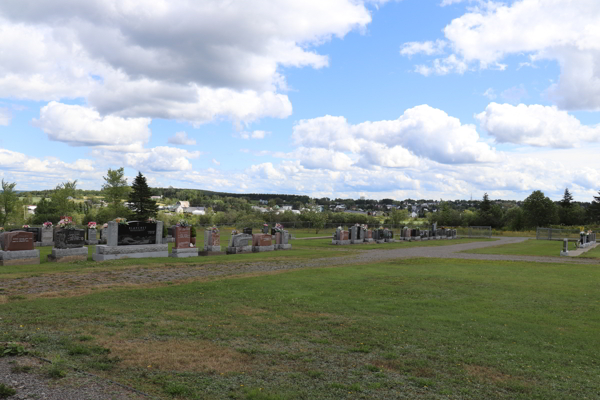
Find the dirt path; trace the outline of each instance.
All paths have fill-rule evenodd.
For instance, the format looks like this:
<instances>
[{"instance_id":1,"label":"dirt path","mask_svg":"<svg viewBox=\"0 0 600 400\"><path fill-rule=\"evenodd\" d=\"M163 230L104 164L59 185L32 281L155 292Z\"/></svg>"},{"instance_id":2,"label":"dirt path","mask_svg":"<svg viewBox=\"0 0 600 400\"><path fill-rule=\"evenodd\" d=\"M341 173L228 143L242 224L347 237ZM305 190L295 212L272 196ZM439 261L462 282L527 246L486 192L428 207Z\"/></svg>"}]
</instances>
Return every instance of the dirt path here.
<instances>
[{"instance_id":1,"label":"dirt path","mask_svg":"<svg viewBox=\"0 0 600 400\"><path fill-rule=\"evenodd\" d=\"M50 293L74 292L96 288L107 288L115 286L152 284L224 276L271 272L292 269L338 265L361 264L400 258L412 258L417 257L512 261L528 261L548 263L600 264L600 260L551 257L478 254L461 253L461 251L521 242L528 238L501 238L496 242L474 242L443 246L401 248L386 250L366 250L348 257L270 262L266 261L248 263L195 266L191 265L155 268L141 267L115 271L95 271L88 273L64 273L1 281L0 286L3 296Z\"/></svg>"}]
</instances>

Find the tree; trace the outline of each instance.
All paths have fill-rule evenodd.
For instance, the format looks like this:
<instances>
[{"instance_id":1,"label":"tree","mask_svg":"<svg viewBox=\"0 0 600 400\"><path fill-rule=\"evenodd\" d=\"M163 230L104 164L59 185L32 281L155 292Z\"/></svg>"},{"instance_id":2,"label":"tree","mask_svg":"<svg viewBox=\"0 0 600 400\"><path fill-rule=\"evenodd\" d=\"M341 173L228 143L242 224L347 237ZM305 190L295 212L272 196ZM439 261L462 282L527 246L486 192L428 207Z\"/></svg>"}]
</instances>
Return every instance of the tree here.
<instances>
[{"instance_id":1,"label":"tree","mask_svg":"<svg viewBox=\"0 0 600 400\"><path fill-rule=\"evenodd\" d=\"M58 213L62 216L68 215L69 211L73 209L74 205L69 198L74 196L77 184L77 180L71 182L65 182L57 186L51 198L52 200L53 206Z\"/></svg>"},{"instance_id":2,"label":"tree","mask_svg":"<svg viewBox=\"0 0 600 400\"><path fill-rule=\"evenodd\" d=\"M485 193L483 197L483 200L480 206L480 210L483 212L490 212L492 207L492 204L487 193Z\"/></svg>"},{"instance_id":3,"label":"tree","mask_svg":"<svg viewBox=\"0 0 600 400\"><path fill-rule=\"evenodd\" d=\"M523 209L526 226L531 227L539 227L548 226L558 221L558 214L556 206L552 200L545 196L543 192L536 190L530 196L526 198L523 204Z\"/></svg>"},{"instance_id":4,"label":"tree","mask_svg":"<svg viewBox=\"0 0 600 400\"><path fill-rule=\"evenodd\" d=\"M106 183L102 185L102 189L105 193L104 196L106 200L113 208L117 208L121 203L122 200L126 198L129 188L127 184L127 180L124 176L124 168L122 167L116 170L108 169L107 176L103 177Z\"/></svg>"},{"instance_id":5,"label":"tree","mask_svg":"<svg viewBox=\"0 0 600 400\"><path fill-rule=\"evenodd\" d=\"M409 219L409 214L407 210L395 210L390 213L390 222L395 226L400 226L402 225L404 221Z\"/></svg>"},{"instance_id":6,"label":"tree","mask_svg":"<svg viewBox=\"0 0 600 400\"><path fill-rule=\"evenodd\" d=\"M303 214L304 218L311 222L311 227L315 229L315 234L318 234L320 230L324 228L325 224L327 221L327 214L322 212L310 211Z\"/></svg>"},{"instance_id":7,"label":"tree","mask_svg":"<svg viewBox=\"0 0 600 400\"><path fill-rule=\"evenodd\" d=\"M142 221L152 217L155 218L158 212L158 207L155 201L151 199L152 194L144 176L139 171L132 185L132 190L129 195L129 201L132 205L135 218Z\"/></svg>"},{"instance_id":8,"label":"tree","mask_svg":"<svg viewBox=\"0 0 600 400\"><path fill-rule=\"evenodd\" d=\"M590 219L595 222L600 222L600 191L598 192L599 196L594 196L594 199L591 204L588 211L590 216Z\"/></svg>"},{"instance_id":9,"label":"tree","mask_svg":"<svg viewBox=\"0 0 600 400\"><path fill-rule=\"evenodd\" d=\"M2 213L0 210L0 226L4 227L10 215L15 212L16 205L18 201L18 196L14 189L16 185L16 182L11 183L5 182L3 178L1 183L2 187L2 192L0 195L0 207L2 207L4 211Z\"/></svg>"},{"instance_id":10,"label":"tree","mask_svg":"<svg viewBox=\"0 0 600 400\"><path fill-rule=\"evenodd\" d=\"M566 187L563 198L559 203L562 208L569 208L572 206L572 202L573 198L571 194L568 189Z\"/></svg>"},{"instance_id":11,"label":"tree","mask_svg":"<svg viewBox=\"0 0 600 400\"><path fill-rule=\"evenodd\" d=\"M508 227L514 231L518 231L523 229L525 224L523 211L520 207L516 206L511 208L506 211L504 218L504 225Z\"/></svg>"}]
</instances>

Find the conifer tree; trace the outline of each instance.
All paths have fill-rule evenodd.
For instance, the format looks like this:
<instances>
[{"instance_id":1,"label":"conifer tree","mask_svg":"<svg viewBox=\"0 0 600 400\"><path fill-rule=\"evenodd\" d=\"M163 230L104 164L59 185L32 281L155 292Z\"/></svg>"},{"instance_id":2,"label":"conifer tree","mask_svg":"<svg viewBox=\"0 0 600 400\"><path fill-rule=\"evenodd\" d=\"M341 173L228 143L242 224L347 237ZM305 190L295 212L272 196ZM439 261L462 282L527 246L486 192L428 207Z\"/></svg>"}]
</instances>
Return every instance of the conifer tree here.
<instances>
[{"instance_id":1,"label":"conifer tree","mask_svg":"<svg viewBox=\"0 0 600 400\"><path fill-rule=\"evenodd\" d=\"M593 222L600 222L600 191L598 192L599 196L594 196L594 200L592 202L590 207L589 208L589 214Z\"/></svg>"},{"instance_id":2,"label":"conifer tree","mask_svg":"<svg viewBox=\"0 0 600 400\"><path fill-rule=\"evenodd\" d=\"M129 201L132 205L135 218L140 221L144 221L151 217L155 218L158 212L158 207L155 201L151 199L151 192L144 176L139 172L132 185L132 190L129 195Z\"/></svg>"}]
</instances>

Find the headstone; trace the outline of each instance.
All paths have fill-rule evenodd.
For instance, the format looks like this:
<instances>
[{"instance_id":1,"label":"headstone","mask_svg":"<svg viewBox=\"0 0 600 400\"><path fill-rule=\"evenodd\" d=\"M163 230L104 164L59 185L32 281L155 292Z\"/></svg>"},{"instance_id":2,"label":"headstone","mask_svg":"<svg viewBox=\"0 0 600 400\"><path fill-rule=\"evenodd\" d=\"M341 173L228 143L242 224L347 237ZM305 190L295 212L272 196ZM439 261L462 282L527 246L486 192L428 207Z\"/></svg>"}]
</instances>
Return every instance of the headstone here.
<instances>
[{"instance_id":1,"label":"headstone","mask_svg":"<svg viewBox=\"0 0 600 400\"><path fill-rule=\"evenodd\" d=\"M176 226L172 226L167 228L167 236L170 237L175 237L175 232Z\"/></svg>"},{"instance_id":2,"label":"headstone","mask_svg":"<svg viewBox=\"0 0 600 400\"><path fill-rule=\"evenodd\" d=\"M191 227L176 227L174 230L175 244L174 248L181 249L185 249L190 248L191 238Z\"/></svg>"},{"instance_id":3,"label":"headstone","mask_svg":"<svg viewBox=\"0 0 600 400\"><path fill-rule=\"evenodd\" d=\"M234 254L247 253L252 252L252 235L244 233L240 234L236 234L231 236L229 243L229 245L226 250L226 254Z\"/></svg>"},{"instance_id":4,"label":"headstone","mask_svg":"<svg viewBox=\"0 0 600 400\"><path fill-rule=\"evenodd\" d=\"M3 233L1 238L3 251L0 251L0 266L39 264L40 262L39 250L34 249L33 232L15 231L13 232L7 232Z\"/></svg>"},{"instance_id":5,"label":"headstone","mask_svg":"<svg viewBox=\"0 0 600 400\"><path fill-rule=\"evenodd\" d=\"M87 229L87 236L88 244L97 244L98 240L97 233L97 229Z\"/></svg>"},{"instance_id":6,"label":"headstone","mask_svg":"<svg viewBox=\"0 0 600 400\"><path fill-rule=\"evenodd\" d=\"M34 235L32 232L18 231L13 231L4 233L3 238L4 245L3 246L4 251L19 251L34 250Z\"/></svg>"},{"instance_id":7,"label":"headstone","mask_svg":"<svg viewBox=\"0 0 600 400\"><path fill-rule=\"evenodd\" d=\"M272 236L269 234L254 234L252 238L253 243L252 252L256 252L272 251L276 249L272 243Z\"/></svg>"},{"instance_id":8,"label":"headstone","mask_svg":"<svg viewBox=\"0 0 600 400\"><path fill-rule=\"evenodd\" d=\"M63 262L86 261L88 258L88 248L84 246L85 242L85 231L82 229L58 229L55 233L55 243L51 253L47 256L48 262Z\"/></svg>"},{"instance_id":9,"label":"headstone","mask_svg":"<svg viewBox=\"0 0 600 400\"><path fill-rule=\"evenodd\" d=\"M41 240L41 232L42 228L36 227L28 227L26 228L14 229L9 232L19 231L30 232L34 234L33 239L34 243L36 242L40 242Z\"/></svg>"},{"instance_id":10,"label":"headstone","mask_svg":"<svg viewBox=\"0 0 600 400\"><path fill-rule=\"evenodd\" d=\"M263 224L262 233L265 234L269 234L269 227L264 225Z\"/></svg>"},{"instance_id":11,"label":"headstone","mask_svg":"<svg viewBox=\"0 0 600 400\"><path fill-rule=\"evenodd\" d=\"M347 245L351 244L351 242L349 238L349 232L341 229L337 229L334 233L334 234L332 242L333 245Z\"/></svg>"},{"instance_id":12,"label":"headstone","mask_svg":"<svg viewBox=\"0 0 600 400\"><path fill-rule=\"evenodd\" d=\"M54 231L52 227L48 228L42 228L41 231L41 246L53 246L54 244Z\"/></svg>"},{"instance_id":13,"label":"headstone","mask_svg":"<svg viewBox=\"0 0 600 400\"><path fill-rule=\"evenodd\" d=\"M252 235L252 229L251 227L249 228L245 228L243 229L243 233L246 234Z\"/></svg>"},{"instance_id":14,"label":"headstone","mask_svg":"<svg viewBox=\"0 0 600 400\"><path fill-rule=\"evenodd\" d=\"M117 229L118 234L117 241L117 246L141 245L158 244L162 243L162 232L157 231L157 223L132 221L127 224L116 224L118 228ZM160 232L160 239L157 241L157 237ZM112 233L109 230L109 236ZM110 230L110 222L109 224L109 228ZM110 236L109 241L111 240Z\"/></svg>"},{"instance_id":15,"label":"headstone","mask_svg":"<svg viewBox=\"0 0 600 400\"><path fill-rule=\"evenodd\" d=\"M220 233L217 231L213 232L212 229L206 229L204 235L204 252L221 252L220 239Z\"/></svg>"},{"instance_id":16,"label":"headstone","mask_svg":"<svg viewBox=\"0 0 600 400\"><path fill-rule=\"evenodd\" d=\"M55 234L55 242L54 247L59 249L63 249L78 248L83 247L85 243L85 231L82 229L58 229Z\"/></svg>"},{"instance_id":17,"label":"headstone","mask_svg":"<svg viewBox=\"0 0 600 400\"><path fill-rule=\"evenodd\" d=\"M96 252L93 256L94 261L99 261L115 259L132 258L169 257L168 248L168 244L162 242L163 221L151 222L142 222L132 221L127 224L120 224L114 221L110 221L106 229L107 245L100 245L96 246Z\"/></svg>"},{"instance_id":18,"label":"headstone","mask_svg":"<svg viewBox=\"0 0 600 400\"><path fill-rule=\"evenodd\" d=\"M560 253L561 256L569 256L568 243L568 239L564 239L563 242L563 249Z\"/></svg>"}]
</instances>

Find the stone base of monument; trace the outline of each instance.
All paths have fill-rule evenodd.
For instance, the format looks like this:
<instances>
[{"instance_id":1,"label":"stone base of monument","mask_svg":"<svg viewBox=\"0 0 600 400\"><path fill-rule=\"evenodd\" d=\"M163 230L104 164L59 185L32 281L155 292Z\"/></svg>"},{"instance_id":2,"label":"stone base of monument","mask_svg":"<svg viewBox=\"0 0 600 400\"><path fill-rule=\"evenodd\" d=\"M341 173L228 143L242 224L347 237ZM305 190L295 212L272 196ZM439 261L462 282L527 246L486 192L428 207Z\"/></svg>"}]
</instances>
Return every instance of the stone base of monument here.
<instances>
[{"instance_id":1,"label":"stone base of monument","mask_svg":"<svg viewBox=\"0 0 600 400\"><path fill-rule=\"evenodd\" d=\"M386 240L384 239L380 239L382 240L376 240L376 243L381 244L387 243L386 242Z\"/></svg>"},{"instance_id":2,"label":"stone base of monument","mask_svg":"<svg viewBox=\"0 0 600 400\"><path fill-rule=\"evenodd\" d=\"M394 243L397 241L394 239L385 239L385 242L388 243Z\"/></svg>"},{"instance_id":3,"label":"stone base of monument","mask_svg":"<svg viewBox=\"0 0 600 400\"><path fill-rule=\"evenodd\" d=\"M560 254L562 256L569 256L569 251L561 251Z\"/></svg>"},{"instance_id":4,"label":"stone base of monument","mask_svg":"<svg viewBox=\"0 0 600 400\"><path fill-rule=\"evenodd\" d=\"M180 258L193 257L197 257L199 254L199 249L195 247L191 247L189 248L173 248L171 254L170 252L169 257Z\"/></svg>"},{"instance_id":5,"label":"stone base of monument","mask_svg":"<svg viewBox=\"0 0 600 400\"><path fill-rule=\"evenodd\" d=\"M350 245L351 243L351 241L349 240L332 240L332 244L335 245Z\"/></svg>"},{"instance_id":6,"label":"stone base of monument","mask_svg":"<svg viewBox=\"0 0 600 400\"><path fill-rule=\"evenodd\" d=\"M436 240L441 240L441 236L436 236Z\"/></svg>"},{"instance_id":7,"label":"stone base of monument","mask_svg":"<svg viewBox=\"0 0 600 400\"><path fill-rule=\"evenodd\" d=\"M364 239L364 243L373 243L374 241L374 239L370 238L366 239Z\"/></svg>"},{"instance_id":8,"label":"stone base of monument","mask_svg":"<svg viewBox=\"0 0 600 400\"><path fill-rule=\"evenodd\" d=\"M86 240L85 243L87 245L97 245L99 244L99 240Z\"/></svg>"},{"instance_id":9,"label":"stone base of monument","mask_svg":"<svg viewBox=\"0 0 600 400\"><path fill-rule=\"evenodd\" d=\"M274 245L269 245L271 246L253 246L252 248L252 252L256 253L257 252L263 252L270 251L274 251L275 249Z\"/></svg>"},{"instance_id":10,"label":"stone base of monument","mask_svg":"<svg viewBox=\"0 0 600 400\"><path fill-rule=\"evenodd\" d=\"M237 254L252 253L253 249L253 246L241 246L237 247L227 247L226 250L226 254Z\"/></svg>"},{"instance_id":11,"label":"stone base of monument","mask_svg":"<svg viewBox=\"0 0 600 400\"><path fill-rule=\"evenodd\" d=\"M61 249L53 248L52 253L47 256L48 262L65 262L82 261L86 261L88 257L88 247L81 247L79 248L73 248Z\"/></svg>"},{"instance_id":12,"label":"stone base of monument","mask_svg":"<svg viewBox=\"0 0 600 400\"><path fill-rule=\"evenodd\" d=\"M0 251L0 266L26 265L31 264L40 264L40 254L39 250L35 250L5 251Z\"/></svg>"},{"instance_id":13,"label":"stone base of monument","mask_svg":"<svg viewBox=\"0 0 600 400\"><path fill-rule=\"evenodd\" d=\"M421 237L420 237L414 236L416 237L411 237L411 240L418 241L422 240L421 239Z\"/></svg>"},{"instance_id":14,"label":"stone base of monument","mask_svg":"<svg viewBox=\"0 0 600 400\"><path fill-rule=\"evenodd\" d=\"M203 251L206 252L221 252L221 246L209 246L205 245Z\"/></svg>"},{"instance_id":15,"label":"stone base of monument","mask_svg":"<svg viewBox=\"0 0 600 400\"><path fill-rule=\"evenodd\" d=\"M276 244L275 246L274 244L275 250L288 250L292 248L292 245L290 244Z\"/></svg>"},{"instance_id":16,"label":"stone base of monument","mask_svg":"<svg viewBox=\"0 0 600 400\"><path fill-rule=\"evenodd\" d=\"M355 240L351 240L351 244L363 244L366 242L362 239L359 239Z\"/></svg>"},{"instance_id":17,"label":"stone base of monument","mask_svg":"<svg viewBox=\"0 0 600 400\"><path fill-rule=\"evenodd\" d=\"M111 246L101 245L96 246L96 252L93 256L93 261L100 261L117 259L136 258L150 258L169 257L168 248L168 244L152 244L148 245Z\"/></svg>"}]
</instances>

